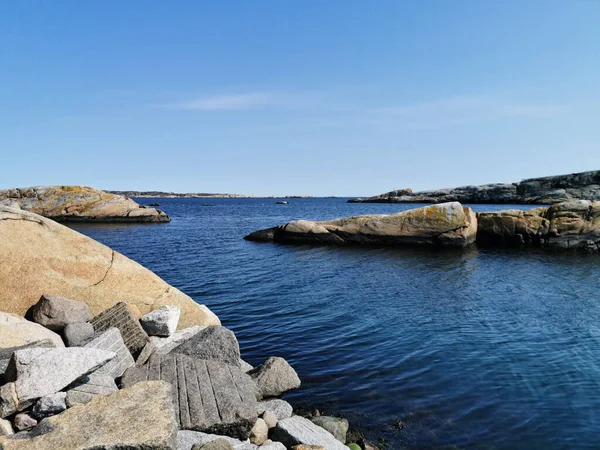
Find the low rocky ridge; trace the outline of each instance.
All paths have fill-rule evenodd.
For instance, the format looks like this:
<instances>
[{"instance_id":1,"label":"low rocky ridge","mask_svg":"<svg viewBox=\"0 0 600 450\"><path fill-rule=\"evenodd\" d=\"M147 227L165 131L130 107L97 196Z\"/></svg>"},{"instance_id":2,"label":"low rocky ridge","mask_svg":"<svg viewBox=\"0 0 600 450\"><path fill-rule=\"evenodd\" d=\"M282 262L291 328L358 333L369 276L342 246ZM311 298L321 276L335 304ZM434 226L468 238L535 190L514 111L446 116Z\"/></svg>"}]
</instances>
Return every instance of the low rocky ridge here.
<instances>
[{"instance_id":1,"label":"low rocky ridge","mask_svg":"<svg viewBox=\"0 0 600 450\"><path fill-rule=\"evenodd\" d=\"M520 182L507 184L491 184L414 192L410 189L402 189L389 192L364 199L360 198L349 200L348 203L442 203L452 201L475 204L552 204L575 200L600 200L600 171L590 171L586 172L555 176L527 179Z\"/></svg>"},{"instance_id":2,"label":"low rocky ridge","mask_svg":"<svg viewBox=\"0 0 600 450\"><path fill-rule=\"evenodd\" d=\"M126 303L118 303L92 318L85 303L70 299L44 295L32 309L35 323L19 317L18 322L31 324L22 328L19 339L6 342L24 344L20 347L0 348L0 357L8 360L0 381L0 448L4 450L36 449L91 450L163 450L234 449L295 450L309 448L332 450L346 449L347 420L331 417L318 417L310 420L294 415L291 405L278 397L301 384L296 372L283 358L271 357L256 369L241 361L238 342L233 333L222 326L196 327L175 331L181 311L175 306L154 310L137 320ZM76 347L62 341L60 334L79 323L92 326L91 336L82 338ZM0 312L0 336L6 336L15 319L10 313ZM139 350L140 338L145 346L136 360L130 350ZM75 314L66 314L61 310L66 304ZM176 336L175 345L164 342Z\"/></svg>"},{"instance_id":3,"label":"low rocky ridge","mask_svg":"<svg viewBox=\"0 0 600 450\"><path fill-rule=\"evenodd\" d=\"M164 305L179 306L182 316L178 326L184 328L196 325L204 326L220 324L219 319L206 306L197 304L189 297L134 261L102 244L54 221L29 212L0 205L0 259L2 266L0 273L0 310L24 316L39 299L41 295L47 293L83 301L95 315L119 301L126 302L140 314L145 314ZM64 310L53 314L67 315L76 313L64 305Z\"/></svg>"},{"instance_id":4,"label":"low rocky ridge","mask_svg":"<svg viewBox=\"0 0 600 450\"><path fill-rule=\"evenodd\" d=\"M579 200L560 203L547 207L539 207L527 211L509 210L474 214L471 209L456 202L425 207L388 215L357 216L325 222L296 221L277 227L257 231L244 238L254 241L270 241L289 244L324 244L433 245L451 247L464 247L475 242L481 246L508 247L534 247L555 250L577 250L596 253L600 252L600 201Z\"/></svg>"},{"instance_id":5,"label":"low rocky ridge","mask_svg":"<svg viewBox=\"0 0 600 450\"><path fill-rule=\"evenodd\" d=\"M169 222L170 218L162 211L141 205L126 197L83 186L37 186L39 187L19 188L0 190L0 206L9 206L41 215L57 221L80 222Z\"/></svg>"},{"instance_id":6,"label":"low rocky ridge","mask_svg":"<svg viewBox=\"0 0 600 450\"><path fill-rule=\"evenodd\" d=\"M325 222L295 221L273 228L257 231L245 237L245 239L255 241L272 241L280 243L311 243L344 245L349 244L394 245L430 245L452 247L464 247L474 243L477 231L477 222L475 214L469 207L463 207L458 201L386 215L369 215L349 217Z\"/></svg>"}]
</instances>

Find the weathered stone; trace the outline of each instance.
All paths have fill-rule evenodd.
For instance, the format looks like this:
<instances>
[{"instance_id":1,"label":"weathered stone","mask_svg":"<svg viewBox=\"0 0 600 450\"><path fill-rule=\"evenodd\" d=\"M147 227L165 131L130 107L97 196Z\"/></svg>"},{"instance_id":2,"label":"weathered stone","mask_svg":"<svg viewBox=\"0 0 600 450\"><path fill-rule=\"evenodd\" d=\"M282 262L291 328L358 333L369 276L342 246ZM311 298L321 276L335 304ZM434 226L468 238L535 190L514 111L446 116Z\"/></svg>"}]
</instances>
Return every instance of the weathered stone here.
<instances>
[{"instance_id":1,"label":"weathered stone","mask_svg":"<svg viewBox=\"0 0 600 450\"><path fill-rule=\"evenodd\" d=\"M33 320L37 323L46 327L54 331L60 331L67 325L71 323L86 322L92 318L91 310L87 304L64 297L56 295L43 294L40 299L33 307L32 312Z\"/></svg>"},{"instance_id":2,"label":"weathered stone","mask_svg":"<svg viewBox=\"0 0 600 450\"><path fill-rule=\"evenodd\" d=\"M178 434L177 442L177 450L190 450L196 446L201 446L221 439L226 441L231 445L234 450L253 450L257 448L256 446L248 441L241 441L237 439L226 436L222 436L214 434L209 434L201 432L188 430L180 430Z\"/></svg>"},{"instance_id":3,"label":"weathered stone","mask_svg":"<svg viewBox=\"0 0 600 450\"><path fill-rule=\"evenodd\" d=\"M68 410L58 415L48 418L41 422L38 428L44 425L45 434L36 435L34 428L30 438L13 439L0 437L0 448L7 450L81 450L85 449L104 450L175 450L177 439L177 425L171 398L171 387L165 382L143 382L105 397L95 398L86 405Z\"/></svg>"},{"instance_id":4,"label":"weathered stone","mask_svg":"<svg viewBox=\"0 0 600 450\"><path fill-rule=\"evenodd\" d=\"M311 222L304 220L294 221L278 227L254 232L244 239L260 241L272 241L280 243L336 244L341 245L350 244L387 245L423 245L449 247L465 247L475 242L477 227L475 213L468 207L463 207L459 202L452 202L384 215L368 215L343 218L325 222Z\"/></svg>"},{"instance_id":5,"label":"weathered stone","mask_svg":"<svg viewBox=\"0 0 600 450\"><path fill-rule=\"evenodd\" d=\"M127 304L123 302L119 302L110 308L104 311L92 319L91 322L95 331L106 331L111 328L117 328L120 332L124 343L133 357L137 358L148 341L148 336L141 326L139 322L132 314Z\"/></svg>"},{"instance_id":6,"label":"weathered stone","mask_svg":"<svg viewBox=\"0 0 600 450\"><path fill-rule=\"evenodd\" d=\"M143 316L140 320L141 325L149 336L169 337L176 331L181 311L178 307L165 305Z\"/></svg>"},{"instance_id":7,"label":"weathered stone","mask_svg":"<svg viewBox=\"0 0 600 450\"><path fill-rule=\"evenodd\" d=\"M234 450L234 447L226 440L222 438L203 444L194 444L191 450Z\"/></svg>"},{"instance_id":8,"label":"weathered stone","mask_svg":"<svg viewBox=\"0 0 600 450\"><path fill-rule=\"evenodd\" d=\"M169 218L165 213L154 208L143 207L129 198L84 186L38 186L36 187L10 189L0 191L0 205L18 204L21 209L60 221L91 222L169 222Z\"/></svg>"},{"instance_id":9,"label":"weathered stone","mask_svg":"<svg viewBox=\"0 0 600 450\"><path fill-rule=\"evenodd\" d=\"M118 328L109 328L108 330L98 333L90 340L84 344L84 348L92 348L109 351L116 353L116 357L97 370L94 374L101 375L108 375L114 379L120 377L125 371L128 368L136 364L130 352L124 342L121 333Z\"/></svg>"},{"instance_id":10,"label":"weathered stone","mask_svg":"<svg viewBox=\"0 0 600 450\"><path fill-rule=\"evenodd\" d=\"M108 375L100 375L97 371L78 380L77 380L68 387L66 393L66 403L68 407L86 404L95 397L100 396L105 396L117 391L118 389L112 376Z\"/></svg>"},{"instance_id":11,"label":"weathered stone","mask_svg":"<svg viewBox=\"0 0 600 450\"><path fill-rule=\"evenodd\" d=\"M313 423L319 426L327 431L333 435L339 441L344 444L346 443L346 436L348 431L349 425L347 420L342 418L327 416L320 416L309 418Z\"/></svg>"},{"instance_id":12,"label":"weathered stone","mask_svg":"<svg viewBox=\"0 0 600 450\"><path fill-rule=\"evenodd\" d=\"M299 444L301 445L296 445L292 447L292 450L327 450L326 448L320 445L307 445Z\"/></svg>"},{"instance_id":13,"label":"weathered stone","mask_svg":"<svg viewBox=\"0 0 600 450\"><path fill-rule=\"evenodd\" d=\"M274 412L273 411L265 410L260 416L265 422L266 423L268 428L273 428L277 425L278 419Z\"/></svg>"},{"instance_id":14,"label":"weathered stone","mask_svg":"<svg viewBox=\"0 0 600 450\"><path fill-rule=\"evenodd\" d=\"M258 445L260 445L268 439L269 428L266 423L262 418L257 418L256 422L250 431L250 435L249 438L251 443Z\"/></svg>"},{"instance_id":15,"label":"weathered stone","mask_svg":"<svg viewBox=\"0 0 600 450\"><path fill-rule=\"evenodd\" d=\"M257 405L257 413L260 415L266 411L270 411L274 413L278 420L286 419L287 418L292 417L293 411L293 407L289 403L284 400L280 399L272 399L265 401L259 402Z\"/></svg>"},{"instance_id":16,"label":"weathered stone","mask_svg":"<svg viewBox=\"0 0 600 450\"><path fill-rule=\"evenodd\" d=\"M14 417L13 422L14 428L20 431L26 430L35 427L38 423L38 421L28 413L19 413Z\"/></svg>"},{"instance_id":17,"label":"weathered stone","mask_svg":"<svg viewBox=\"0 0 600 450\"><path fill-rule=\"evenodd\" d=\"M0 303L4 311L24 316L28 309L37 302L44 291L85 302L89 306L93 314L97 314L112 306L117 299L136 306L143 315L166 304L181 307L182 315L179 322L179 328L220 324L218 318L207 308L168 284L152 272L117 252L87 237L52 220L24 211L0 206L0 259L2 266L0 273ZM24 344L20 342L0 346L10 347ZM0 344L4 338L4 333L0 333ZM38 336L31 340L43 339Z\"/></svg>"},{"instance_id":18,"label":"weathered stone","mask_svg":"<svg viewBox=\"0 0 600 450\"><path fill-rule=\"evenodd\" d=\"M177 331L170 336L165 338L154 336L149 337L150 342L155 345L155 350L157 354L166 354L172 351L176 347L189 339L206 327L200 326L195 326L193 327L187 328Z\"/></svg>"},{"instance_id":19,"label":"weathered stone","mask_svg":"<svg viewBox=\"0 0 600 450\"><path fill-rule=\"evenodd\" d=\"M508 247L517 246L525 246L530 245L541 246L545 237L548 232L550 221L545 218L546 208L536 208L529 211L513 210L509 210L486 213L477 213L478 226L477 239L478 245L485 246L504 246Z\"/></svg>"},{"instance_id":20,"label":"weathered stone","mask_svg":"<svg viewBox=\"0 0 600 450\"><path fill-rule=\"evenodd\" d=\"M225 327L219 326L211 326L201 330L172 350L175 353L186 354L201 359L221 361L233 365L239 366L240 356L239 344L233 332Z\"/></svg>"},{"instance_id":21,"label":"weathered stone","mask_svg":"<svg viewBox=\"0 0 600 450\"><path fill-rule=\"evenodd\" d=\"M0 436L9 436L14 434L14 430L10 421L4 419L0 419Z\"/></svg>"},{"instance_id":22,"label":"weathered stone","mask_svg":"<svg viewBox=\"0 0 600 450\"><path fill-rule=\"evenodd\" d=\"M174 403L177 411L180 428L222 434L238 438L245 439L257 419L255 386L251 379L237 367L213 360L202 360L185 355L172 353L165 355L153 355L146 365L133 367L127 370L121 380L121 386L126 387L144 380L165 380L174 386Z\"/></svg>"},{"instance_id":23,"label":"weathered stone","mask_svg":"<svg viewBox=\"0 0 600 450\"><path fill-rule=\"evenodd\" d=\"M295 370L289 365L285 359L277 357L270 357L263 365L258 366L248 373L256 382L259 390L259 398L277 397L290 390L300 388L301 382Z\"/></svg>"},{"instance_id":24,"label":"weathered stone","mask_svg":"<svg viewBox=\"0 0 600 450\"><path fill-rule=\"evenodd\" d=\"M3 418L10 416L16 412L19 405L19 402L15 386L15 383L11 382L0 386L0 417Z\"/></svg>"},{"instance_id":25,"label":"weathered stone","mask_svg":"<svg viewBox=\"0 0 600 450\"><path fill-rule=\"evenodd\" d=\"M135 362L136 365L140 366L146 363L150 356L155 353L156 349L156 348L155 344L150 341L148 341L138 356Z\"/></svg>"},{"instance_id":26,"label":"weathered stone","mask_svg":"<svg viewBox=\"0 0 600 450\"><path fill-rule=\"evenodd\" d=\"M18 401L17 410L21 410L40 398L52 394L61 390L77 379L95 370L115 357L115 353L102 350L72 347L73 348L53 348L49 349L35 348L15 351L11 362L14 366L15 391Z\"/></svg>"},{"instance_id":27,"label":"weathered stone","mask_svg":"<svg viewBox=\"0 0 600 450\"><path fill-rule=\"evenodd\" d=\"M0 348L11 348L24 346L48 339L54 344L54 347L64 347L64 343L59 335L36 323L29 321L18 315L2 312L0 312ZM10 304L4 300L3 294L5 286L2 283L2 273L10 267L3 265L3 269L0 273L0 286L2 286L0 293L0 303L3 308L9 308ZM0 214L0 225L1 223L1 212ZM2 238L0 234L0 243ZM0 244L1 249L3 244Z\"/></svg>"},{"instance_id":28,"label":"weathered stone","mask_svg":"<svg viewBox=\"0 0 600 450\"><path fill-rule=\"evenodd\" d=\"M268 440L260 446L260 450L286 450L286 446L279 442L275 442Z\"/></svg>"},{"instance_id":29,"label":"weathered stone","mask_svg":"<svg viewBox=\"0 0 600 450\"><path fill-rule=\"evenodd\" d=\"M63 336L68 347L73 347L80 346L94 335L94 329L92 324L88 322L82 322L80 323L73 323L66 325L63 331Z\"/></svg>"},{"instance_id":30,"label":"weathered stone","mask_svg":"<svg viewBox=\"0 0 600 450\"><path fill-rule=\"evenodd\" d=\"M8 381L5 378L5 374L9 364L11 358L15 351L30 348L55 348L56 346L52 340L48 339L43 339L45 340L38 341L28 344L22 346L7 348L0 348L0 386Z\"/></svg>"},{"instance_id":31,"label":"weathered stone","mask_svg":"<svg viewBox=\"0 0 600 450\"><path fill-rule=\"evenodd\" d=\"M239 364L242 371L246 373L253 369L253 366L248 363L242 359L240 359Z\"/></svg>"},{"instance_id":32,"label":"weathered stone","mask_svg":"<svg viewBox=\"0 0 600 450\"><path fill-rule=\"evenodd\" d=\"M299 444L323 446L327 450L348 450L346 446L340 442L332 435L328 432L320 427L314 424L309 420L299 416L293 416L293 417L279 421L277 426L273 431L273 439L281 442L289 448Z\"/></svg>"},{"instance_id":33,"label":"weathered stone","mask_svg":"<svg viewBox=\"0 0 600 450\"><path fill-rule=\"evenodd\" d=\"M32 410L32 414L38 421L42 419L62 412L67 409L66 400L66 392L57 392L40 398L35 404Z\"/></svg>"}]
</instances>

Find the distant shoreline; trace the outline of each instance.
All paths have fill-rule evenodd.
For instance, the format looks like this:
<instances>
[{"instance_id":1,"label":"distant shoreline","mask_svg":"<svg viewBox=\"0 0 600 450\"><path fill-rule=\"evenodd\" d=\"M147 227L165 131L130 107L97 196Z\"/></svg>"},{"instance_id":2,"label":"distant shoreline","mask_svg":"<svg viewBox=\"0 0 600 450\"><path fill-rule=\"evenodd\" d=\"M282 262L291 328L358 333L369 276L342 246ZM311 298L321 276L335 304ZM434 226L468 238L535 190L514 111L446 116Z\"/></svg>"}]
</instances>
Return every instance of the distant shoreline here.
<instances>
[{"instance_id":1,"label":"distant shoreline","mask_svg":"<svg viewBox=\"0 0 600 450\"><path fill-rule=\"evenodd\" d=\"M295 199L308 198L316 198L313 196L301 196L297 195L275 196L256 196L240 194L208 193L180 193L156 191L127 191L105 190L106 192L131 198L219 198L217 199L225 198L232 198L236 199L241 198L268 198L272 199L277 198ZM327 196L323 198L338 198L335 196Z\"/></svg>"}]
</instances>

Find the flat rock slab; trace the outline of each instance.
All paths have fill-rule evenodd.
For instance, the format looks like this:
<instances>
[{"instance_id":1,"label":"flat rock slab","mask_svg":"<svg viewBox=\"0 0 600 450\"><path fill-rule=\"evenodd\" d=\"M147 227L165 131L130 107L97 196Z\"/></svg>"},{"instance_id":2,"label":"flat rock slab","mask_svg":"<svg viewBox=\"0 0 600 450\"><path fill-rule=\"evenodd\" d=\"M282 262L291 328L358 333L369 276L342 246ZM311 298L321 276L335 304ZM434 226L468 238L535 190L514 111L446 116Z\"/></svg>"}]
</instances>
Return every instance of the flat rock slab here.
<instances>
[{"instance_id":1,"label":"flat rock slab","mask_svg":"<svg viewBox=\"0 0 600 450\"><path fill-rule=\"evenodd\" d=\"M273 439L282 442L289 448L297 444L318 445L322 446L327 450L349 450L346 446L340 442L330 433L318 426L314 424L309 420L299 416L293 416L291 418L280 420L273 431Z\"/></svg>"},{"instance_id":2,"label":"flat rock slab","mask_svg":"<svg viewBox=\"0 0 600 450\"><path fill-rule=\"evenodd\" d=\"M242 439L246 439L257 418L256 407L256 389L252 380L237 367L217 361L201 360L184 355L171 353L166 355L153 355L146 365L133 367L127 370L121 380L122 387L130 386L140 381L153 380L165 380L174 386L174 403L177 411L180 428L222 434Z\"/></svg>"},{"instance_id":3,"label":"flat rock slab","mask_svg":"<svg viewBox=\"0 0 600 450\"><path fill-rule=\"evenodd\" d=\"M176 347L202 330L207 327L199 326L194 326L177 331L170 336L165 338L165 337L150 336L149 339L151 343L155 345L155 352L158 354L166 354L172 351Z\"/></svg>"},{"instance_id":4,"label":"flat rock slab","mask_svg":"<svg viewBox=\"0 0 600 450\"><path fill-rule=\"evenodd\" d=\"M269 411L274 413L278 420L286 419L287 418L292 417L293 411L293 407L289 403L284 400L280 399L271 399L271 400L259 402L257 405L257 411L258 415L262 415L265 411Z\"/></svg>"},{"instance_id":5,"label":"flat rock slab","mask_svg":"<svg viewBox=\"0 0 600 450\"><path fill-rule=\"evenodd\" d=\"M67 388L66 397L67 406L71 407L85 404L92 400L92 398L99 396L105 396L117 391L118 389L113 378L108 375L100 375L97 370L96 372L76 381Z\"/></svg>"},{"instance_id":6,"label":"flat rock slab","mask_svg":"<svg viewBox=\"0 0 600 450\"><path fill-rule=\"evenodd\" d=\"M124 373L126 369L136 364L130 352L126 346L118 328L111 328L96 335L84 344L84 348L93 348L115 352L117 356L96 371L95 373L99 375L106 375L110 376L114 379L119 377Z\"/></svg>"},{"instance_id":7,"label":"flat rock slab","mask_svg":"<svg viewBox=\"0 0 600 450\"><path fill-rule=\"evenodd\" d=\"M177 445L177 450L191 450L196 445L202 445L222 439L225 439L232 446L234 450L254 450L258 448L257 446L252 444L247 441L242 441L230 437L188 430L182 430L178 432Z\"/></svg>"},{"instance_id":8,"label":"flat rock slab","mask_svg":"<svg viewBox=\"0 0 600 450\"><path fill-rule=\"evenodd\" d=\"M56 346L52 340L48 339L43 339L43 340L35 342L21 346L8 348L0 348L0 385L1 385L7 382L4 378L9 362L13 355L15 351L30 348L55 348Z\"/></svg>"},{"instance_id":9,"label":"flat rock slab","mask_svg":"<svg viewBox=\"0 0 600 450\"><path fill-rule=\"evenodd\" d=\"M172 350L173 352L193 356L200 359L211 360L218 360L230 364L240 366L240 354L239 345L234 333L230 330L222 326L210 326L201 330Z\"/></svg>"},{"instance_id":10,"label":"flat rock slab","mask_svg":"<svg viewBox=\"0 0 600 450\"><path fill-rule=\"evenodd\" d=\"M62 338L56 333L36 323L29 321L22 317L14 314L0 312L0 348L8 348L22 346L33 343L37 341L48 339L54 343L54 347L65 347Z\"/></svg>"},{"instance_id":11,"label":"flat rock slab","mask_svg":"<svg viewBox=\"0 0 600 450\"><path fill-rule=\"evenodd\" d=\"M69 409L61 414L45 419L27 435L16 438L0 438L0 447L4 450L82 450L86 449L103 450L125 449L130 450L176 450L177 426L172 402L171 387L165 382L143 382L101 398L96 398L84 406Z\"/></svg>"},{"instance_id":12,"label":"flat rock slab","mask_svg":"<svg viewBox=\"0 0 600 450\"><path fill-rule=\"evenodd\" d=\"M118 328L125 344L135 359L138 356L148 341L148 337L138 321L133 314L127 304L123 302L119 302L110 308L104 311L92 319L91 322L95 331L105 331L111 328Z\"/></svg>"}]
</instances>

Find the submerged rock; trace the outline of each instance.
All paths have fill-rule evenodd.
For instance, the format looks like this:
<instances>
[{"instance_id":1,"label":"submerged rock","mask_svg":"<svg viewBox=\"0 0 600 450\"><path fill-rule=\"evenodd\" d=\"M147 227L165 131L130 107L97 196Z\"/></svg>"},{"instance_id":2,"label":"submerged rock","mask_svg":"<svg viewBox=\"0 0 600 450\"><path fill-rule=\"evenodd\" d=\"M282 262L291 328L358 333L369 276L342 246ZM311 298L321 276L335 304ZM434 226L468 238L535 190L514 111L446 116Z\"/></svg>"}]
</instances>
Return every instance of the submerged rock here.
<instances>
[{"instance_id":1,"label":"submerged rock","mask_svg":"<svg viewBox=\"0 0 600 450\"><path fill-rule=\"evenodd\" d=\"M39 186L35 187L0 190L0 206L17 206L23 210L38 214L58 221L99 222L169 222L170 218L163 212L159 210L142 206L129 198L84 186Z\"/></svg>"},{"instance_id":2,"label":"submerged rock","mask_svg":"<svg viewBox=\"0 0 600 450\"><path fill-rule=\"evenodd\" d=\"M219 319L206 306L197 304L189 297L165 282L152 272L117 252L79 233L53 221L32 213L0 206L0 259L3 267L0 271L0 303L5 311L23 316L31 306L37 303L43 293L48 292L85 302L95 315L121 301L136 305L143 314L165 305L180 306L182 313L178 327L183 328L195 325L220 325ZM0 332L0 340L5 339Z\"/></svg>"},{"instance_id":3,"label":"submerged rock","mask_svg":"<svg viewBox=\"0 0 600 450\"><path fill-rule=\"evenodd\" d=\"M347 420L342 418L327 416L316 416L309 419L315 424L319 426L324 429L330 433L338 440L345 445L349 424Z\"/></svg>"},{"instance_id":4,"label":"submerged rock","mask_svg":"<svg viewBox=\"0 0 600 450\"><path fill-rule=\"evenodd\" d=\"M469 207L463 207L458 201L444 204L429 206L387 215L374 215L356 216L324 222L311 222L303 220L288 223L278 227L257 231L244 238L248 240L259 241L271 241L283 243L346 244L407 245L430 245L456 247L465 247L475 242L477 223L475 215Z\"/></svg>"}]
</instances>

